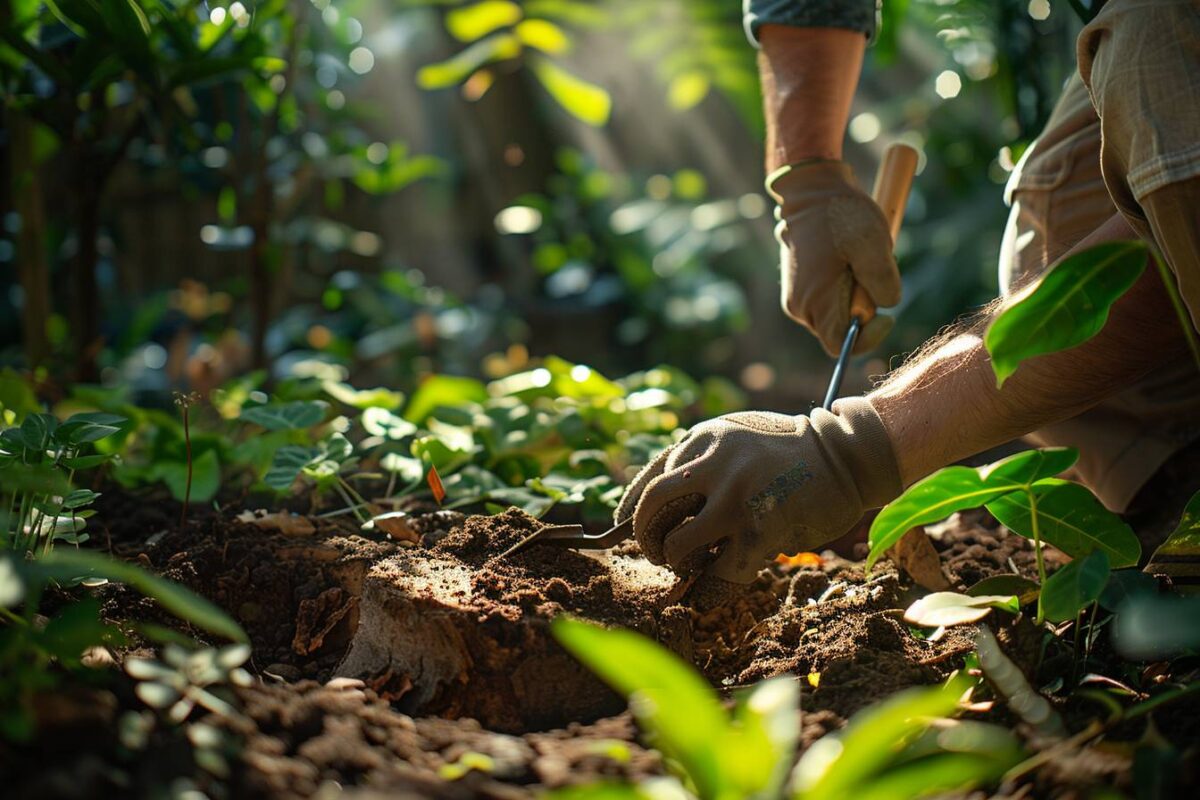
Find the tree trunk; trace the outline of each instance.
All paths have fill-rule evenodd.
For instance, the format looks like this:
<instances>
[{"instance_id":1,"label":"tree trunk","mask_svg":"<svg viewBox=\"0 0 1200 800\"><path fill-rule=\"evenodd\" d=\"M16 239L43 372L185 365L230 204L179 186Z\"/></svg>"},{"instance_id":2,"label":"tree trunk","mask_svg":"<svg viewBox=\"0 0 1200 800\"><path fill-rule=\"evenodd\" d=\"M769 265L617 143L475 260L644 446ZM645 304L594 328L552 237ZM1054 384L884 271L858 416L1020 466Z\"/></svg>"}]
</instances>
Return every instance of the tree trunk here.
<instances>
[{"instance_id":1,"label":"tree trunk","mask_svg":"<svg viewBox=\"0 0 1200 800\"><path fill-rule=\"evenodd\" d=\"M14 207L22 221L17 240L17 272L23 295L21 313L22 337L28 367L32 369L45 363L50 354L50 345L46 332L46 323L52 311L49 286L49 269L45 246L45 219L42 190L38 167L34 160L33 123L25 117L10 113L7 120L10 139L9 153Z\"/></svg>"}]
</instances>

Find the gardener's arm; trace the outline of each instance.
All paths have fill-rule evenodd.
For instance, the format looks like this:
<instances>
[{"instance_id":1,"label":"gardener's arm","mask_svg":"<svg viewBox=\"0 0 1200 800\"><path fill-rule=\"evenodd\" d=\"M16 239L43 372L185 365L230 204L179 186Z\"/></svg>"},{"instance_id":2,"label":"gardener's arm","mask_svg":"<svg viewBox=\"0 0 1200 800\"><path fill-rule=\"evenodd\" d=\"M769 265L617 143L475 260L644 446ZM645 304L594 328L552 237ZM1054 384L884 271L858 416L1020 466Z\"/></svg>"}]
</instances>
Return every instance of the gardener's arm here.
<instances>
[{"instance_id":1,"label":"gardener's arm","mask_svg":"<svg viewBox=\"0 0 1200 800\"><path fill-rule=\"evenodd\" d=\"M870 0L852 0L834 4L816 0L748 0L746 20L749 33L760 47L759 60L766 124L767 189L778 204L776 236L780 243L781 304L786 314L813 332L830 355L836 354L851 320L851 297L857 285L866 291L857 308L864 326L857 341L856 353L874 348L891 327L891 318L874 316L876 306L892 306L900 301L900 280L892 254L892 242L883 215L868 195L859 188L842 157L842 144L868 38L874 32L875 4Z\"/></svg>"},{"instance_id":2,"label":"gardener's arm","mask_svg":"<svg viewBox=\"0 0 1200 800\"><path fill-rule=\"evenodd\" d=\"M832 413L819 409L800 417L760 413L726 415L694 427L680 443L667 449L635 478L617 510L617 522L633 516L635 534L647 558L685 573L697 569L696 556L723 542L720 557L708 567L716 576L748 583L765 561L780 553L815 549L845 533L866 511L893 500L906 485L947 464L1076 414L1185 351L1170 302L1155 270L1150 268L1114 306L1102 332L1076 348L1027 360L999 390L978 330L954 335L913 360L868 398L848 398L835 403ZM1072 252L1107 241L1135 238L1124 219L1115 215Z\"/></svg>"},{"instance_id":3,"label":"gardener's arm","mask_svg":"<svg viewBox=\"0 0 1200 800\"><path fill-rule=\"evenodd\" d=\"M881 417L897 458L901 479L906 485L945 465L1075 415L1169 361L1187 353L1170 300L1155 269L1148 267L1135 285L1113 306L1108 322L1098 335L1076 348L1027 360L999 390L979 332L958 334L898 371L868 398ZM1072 250L1078 252L1103 242L1138 238L1118 213Z\"/></svg>"}]
</instances>

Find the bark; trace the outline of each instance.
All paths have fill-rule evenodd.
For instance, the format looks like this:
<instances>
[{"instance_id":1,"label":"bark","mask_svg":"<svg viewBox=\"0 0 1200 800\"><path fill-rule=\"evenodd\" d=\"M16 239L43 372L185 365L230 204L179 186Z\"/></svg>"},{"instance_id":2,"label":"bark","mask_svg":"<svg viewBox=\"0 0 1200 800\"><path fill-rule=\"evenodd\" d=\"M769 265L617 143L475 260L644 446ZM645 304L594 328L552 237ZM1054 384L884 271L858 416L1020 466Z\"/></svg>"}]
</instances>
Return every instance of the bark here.
<instances>
[{"instance_id":1,"label":"bark","mask_svg":"<svg viewBox=\"0 0 1200 800\"><path fill-rule=\"evenodd\" d=\"M45 245L45 217L40 172L34 162L33 124L29 119L10 113L8 121L10 140L9 154L10 162L9 173L12 179L13 206L21 218L21 227L17 239L17 265L18 277L23 293L21 316L22 338L28 367L32 369L44 363L50 355L50 345L46 332L46 322L52 312L49 284L49 268Z\"/></svg>"}]
</instances>

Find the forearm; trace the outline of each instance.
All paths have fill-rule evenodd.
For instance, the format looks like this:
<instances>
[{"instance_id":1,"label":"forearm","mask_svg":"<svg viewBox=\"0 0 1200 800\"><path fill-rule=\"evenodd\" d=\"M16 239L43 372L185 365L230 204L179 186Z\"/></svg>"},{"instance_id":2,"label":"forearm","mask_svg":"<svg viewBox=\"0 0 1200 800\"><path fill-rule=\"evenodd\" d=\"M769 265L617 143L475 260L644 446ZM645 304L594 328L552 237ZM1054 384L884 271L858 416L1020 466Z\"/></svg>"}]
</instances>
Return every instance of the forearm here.
<instances>
[{"instance_id":1,"label":"forearm","mask_svg":"<svg viewBox=\"0 0 1200 800\"><path fill-rule=\"evenodd\" d=\"M782 166L814 158L841 159L844 134L866 47L866 38L861 32L840 28L794 27L768 24L760 29L761 50L758 57L762 84L767 132L766 167L768 174Z\"/></svg>"},{"instance_id":2,"label":"forearm","mask_svg":"<svg viewBox=\"0 0 1200 800\"><path fill-rule=\"evenodd\" d=\"M1147 269L1137 283L1113 306L1108 322L1099 334L1076 348L1027 360L999 390L982 339L982 330L958 335L897 372L868 398L881 415L899 461L902 479L906 485L943 466L1080 413L1160 365L1183 354L1182 338L1168 297L1155 270ZM1106 241L1137 238L1122 217L1116 215L1073 249L1073 253Z\"/></svg>"}]
</instances>

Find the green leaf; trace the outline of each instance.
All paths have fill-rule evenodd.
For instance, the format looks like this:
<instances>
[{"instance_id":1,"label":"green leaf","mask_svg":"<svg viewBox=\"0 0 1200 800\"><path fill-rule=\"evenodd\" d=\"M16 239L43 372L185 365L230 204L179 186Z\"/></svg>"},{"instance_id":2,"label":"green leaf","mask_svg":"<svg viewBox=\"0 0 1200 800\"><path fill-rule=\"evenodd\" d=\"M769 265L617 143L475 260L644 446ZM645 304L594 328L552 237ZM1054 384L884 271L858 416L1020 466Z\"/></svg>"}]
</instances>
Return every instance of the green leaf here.
<instances>
[{"instance_id":1,"label":"green leaf","mask_svg":"<svg viewBox=\"0 0 1200 800\"><path fill-rule=\"evenodd\" d=\"M403 483L414 483L421 480L424 476L424 469L422 463L419 459L405 456L398 453L386 453L380 461L381 468L390 473L395 473Z\"/></svg>"},{"instance_id":2,"label":"green leaf","mask_svg":"<svg viewBox=\"0 0 1200 800\"><path fill-rule=\"evenodd\" d=\"M157 601L171 613L209 632L239 642L249 641L246 634L236 622L217 606L182 586L145 571L129 563L118 561L94 552L69 549L57 549L39 559L36 566L45 576L64 582L83 577L98 577L127 584Z\"/></svg>"},{"instance_id":3,"label":"green leaf","mask_svg":"<svg viewBox=\"0 0 1200 800\"><path fill-rule=\"evenodd\" d=\"M58 420L53 415L42 413L28 415L20 426L19 430L27 450L33 453L40 453L50 448L54 433L58 426Z\"/></svg>"},{"instance_id":4,"label":"green leaf","mask_svg":"<svg viewBox=\"0 0 1200 800\"><path fill-rule=\"evenodd\" d=\"M904 620L914 624L929 627L952 626L976 622L989 614L992 608L999 608L1015 614L1020 611L1019 599L1013 595L968 595L951 592L935 592L919 599L910 605L904 614Z\"/></svg>"},{"instance_id":5,"label":"green leaf","mask_svg":"<svg viewBox=\"0 0 1200 800\"><path fill-rule=\"evenodd\" d=\"M62 507L65 510L73 510L82 508L94 502L101 494L85 489L79 489L69 493L63 498Z\"/></svg>"},{"instance_id":6,"label":"green leaf","mask_svg":"<svg viewBox=\"0 0 1200 800\"><path fill-rule=\"evenodd\" d=\"M472 45L448 60L423 67L417 72L417 84L424 89L436 89L447 88L459 84L485 64L515 58L520 55L522 48L520 41L513 35L505 33L491 36Z\"/></svg>"},{"instance_id":7,"label":"green leaf","mask_svg":"<svg viewBox=\"0 0 1200 800\"><path fill-rule=\"evenodd\" d=\"M709 92L711 84L710 80L704 73L697 71L689 71L681 74L672 79L668 91L668 102L675 111L685 111L695 106L703 100Z\"/></svg>"},{"instance_id":8,"label":"green leaf","mask_svg":"<svg viewBox=\"0 0 1200 800\"><path fill-rule=\"evenodd\" d=\"M239 416L240 421L254 423L270 431L289 430L302 430L317 424L323 420L328 409L328 405L321 401L294 401L283 403L273 403L259 406L244 408Z\"/></svg>"},{"instance_id":9,"label":"green leaf","mask_svg":"<svg viewBox=\"0 0 1200 800\"><path fill-rule=\"evenodd\" d=\"M939 521L960 510L982 506L1012 491L1028 487L1038 480L1055 475L1069 468L1078 459L1078 451L1072 448L1045 448L1021 452L984 467L974 468L955 466L945 468L914 484L898 498L884 508L875 519L869 533L870 551L867 561L868 569L911 528Z\"/></svg>"},{"instance_id":10,"label":"green leaf","mask_svg":"<svg viewBox=\"0 0 1200 800\"><path fill-rule=\"evenodd\" d=\"M966 594L972 597L978 597L984 595L999 595L1016 596L1021 605L1029 603L1036 599L1039 593L1039 584L1035 581L1016 574L1001 574L982 579L967 589Z\"/></svg>"},{"instance_id":11,"label":"green leaf","mask_svg":"<svg viewBox=\"0 0 1200 800\"><path fill-rule=\"evenodd\" d=\"M389 411L395 411L403 404L405 397L403 393L382 387L378 387L371 389L357 389L349 384L332 381L324 381L321 388L332 397L345 405L362 410L373 409L383 409Z\"/></svg>"},{"instance_id":12,"label":"green leaf","mask_svg":"<svg viewBox=\"0 0 1200 800\"><path fill-rule=\"evenodd\" d=\"M70 491L70 485L62 471L54 468L47 464L35 464L33 465L17 465L0 467L0 485L8 492L18 495L26 493L61 496Z\"/></svg>"},{"instance_id":13,"label":"green leaf","mask_svg":"<svg viewBox=\"0 0 1200 800\"><path fill-rule=\"evenodd\" d=\"M193 458L190 501L202 503L212 499L216 494L220 485L220 464L216 450L208 450ZM175 500L183 501L187 490L188 471L186 461L163 461L155 466L155 471L159 478L166 484Z\"/></svg>"},{"instance_id":14,"label":"green leaf","mask_svg":"<svg viewBox=\"0 0 1200 800\"><path fill-rule=\"evenodd\" d=\"M471 378L443 375L432 375L424 380L415 391L403 415L405 419L420 425L440 406L457 406L469 403L482 403L488 398L487 390L482 382Z\"/></svg>"},{"instance_id":15,"label":"green leaf","mask_svg":"<svg viewBox=\"0 0 1200 800\"><path fill-rule=\"evenodd\" d=\"M1110 570L1108 555L1102 550L1095 550L1087 556L1074 560L1047 578L1039 599L1039 617L1054 622L1063 622L1075 618L1080 611L1095 602L1100 596L1109 578Z\"/></svg>"},{"instance_id":16,"label":"green leaf","mask_svg":"<svg viewBox=\"0 0 1200 800\"><path fill-rule=\"evenodd\" d=\"M119 629L103 622L99 616L100 604L97 600L89 598L69 605L56 617L46 624L41 639L46 648L60 660L71 665L78 665L83 652L89 647L116 643L122 640Z\"/></svg>"},{"instance_id":17,"label":"green leaf","mask_svg":"<svg viewBox=\"0 0 1200 800\"><path fill-rule=\"evenodd\" d=\"M831 800L856 797L875 780L894 758L901 744L927 728L932 719L948 716L955 710L962 694L972 683L964 674L942 686L906 690L853 716L843 731L825 736L809 747L798 763L793 774L794 796L812 800Z\"/></svg>"},{"instance_id":18,"label":"green leaf","mask_svg":"<svg viewBox=\"0 0 1200 800\"><path fill-rule=\"evenodd\" d=\"M415 434L418 430L416 425L384 408L373 407L365 409L361 417L362 426L367 433L394 441L403 439Z\"/></svg>"},{"instance_id":19,"label":"green leaf","mask_svg":"<svg viewBox=\"0 0 1200 800\"><path fill-rule=\"evenodd\" d=\"M539 50L548 54L559 54L567 52L571 47L571 40L561 27L551 22L540 19L528 19L519 23L515 28L515 32L519 40L525 45Z\"/></svg>"},{"instance_id":20,"label":"green leaf","mask_svg":"<svg viewBox=\"0 0 1200 800\"><path fill-rule=\"evenodd\" d=\"M1105 243L1068 257L1051 268L1041 279L1022 291L992 321L984 337L984 344L991 356L998 387L1015 371L1021 362L1034 356L1066 350L1087 341L1103 328L1112 305L1134 284L1145 268L1148 250L1143 242L1134 241Z\"/></svg>"},{"instance_id":21,"label":"green leaf","mask_svg":"<svg viewBox=\"0 0 1200 800\"><path fill-rule=\"evenodd\" d=\"M467 43L473 42L501 28L513 25L522 19L523 12L517 4L508 0L483 0L483 1L453 9L446 13L445 20L446 29L454 38Z\"/></svg>"},{"instance_id":22,"label":"green leaf","mask_svg":"<svg viewBox=\"0 0 1200 800\"><path fill-rule=\"evenodd\" d=\"M108 454L95 454L84 456L68 457L61 460L62 465L70 469L79 470L85 470L94 468L112 460L115 456Z\"/></svg>"},{"instance_id":23,"label":"green leaf","mask_svg":"<svg viewBox=\"0 0 1200 800\"><path fill-rule=\"evenodd\" d=\"M276 452L263 481L267 486L281 492L289 490L302 470L308 465L321 457L321 450L315 447L308 447L293 445L285 445Z\"/></svg>"},{"instance_id":24,"label":"green leaf","mask_svg":"<svg viewBox=\"0 0 1200 800\"><path fill-rule=\"evenodd\" d=\"M654 746L681 764L703 798L720 796L722 755L720 749L728 727L726 716L713 689L691 666L661 646L634 631L606 628L582 621L559 616L552 624L552 632L562 645L630 702L630 710L639 723L653 738Z\"/></svg>"},{"instance_id":25,"label":"green leaf","mask_svg":"<svg viewBox=\"0 0 1200 800\"><path fill-rule=\"evenodd\" d=\"M612 101L607 91L572 74L548 59L541 57L531 57L529 60L534 73L547 91L562 107L576 118L593 126L601 126L607 122L611 111Z\"/></svg>"},{"instance_id":26,"label":"green leaf","mask_svg":"<svg viewBox=\"0 0 1200 800\"><path fill-rule=\"evenodd\" d=\"M1073 482L1057 479L1044 479L1031 487L1036 501L1040 538L1075 559L1098 549L1105 550L1113 568L1136 565L1141 554L1140 542L1130 526L1117 515L1107 510L1086 487ZM1028 538L1034 538L1029 495L1022 492L1013 492L987 504L988 510L1009 529Z\"/></svg>"},{"instance_id":27,"label":"green leaf","mask_svg":"<svg viewBox=\"0 0 1200 800\"><path fill-rule=\"evenodd\" d=\"M1150 563L1157 561L1165 562L1173 558L1195 558L1200 555L1200 492L1196 492L1188 502L1177 526L1167 539L1154 553Z\"/></svg>"}]
</instances>

